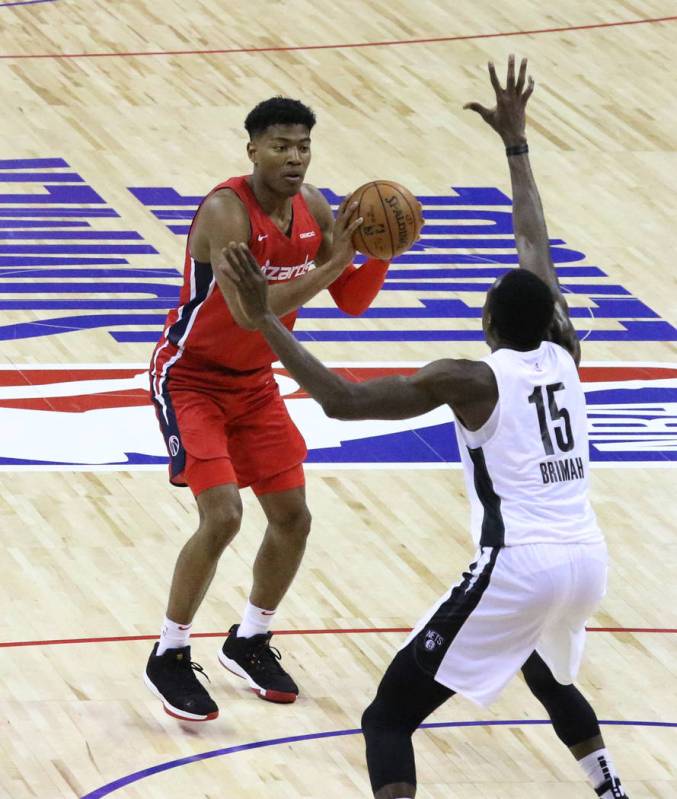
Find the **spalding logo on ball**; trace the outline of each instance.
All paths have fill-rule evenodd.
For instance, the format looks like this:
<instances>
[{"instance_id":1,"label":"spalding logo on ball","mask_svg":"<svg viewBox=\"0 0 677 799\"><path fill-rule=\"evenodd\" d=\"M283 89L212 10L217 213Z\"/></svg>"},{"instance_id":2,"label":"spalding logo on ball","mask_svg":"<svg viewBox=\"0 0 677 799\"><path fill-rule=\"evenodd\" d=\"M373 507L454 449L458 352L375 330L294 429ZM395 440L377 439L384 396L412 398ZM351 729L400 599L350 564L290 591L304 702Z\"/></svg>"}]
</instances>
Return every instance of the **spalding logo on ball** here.
<instances>
[{"instance_id":1,"label":"spalding logo on ball","mask_svg":"<svg viewBox=\"0 0 677 799\"><path fill-rule=\"evenodd\" d=\"M424 222L419 202L409 190L396 182L380 180L367 183L355 190L347 202L358 202L354 217L362 217L364 221L353 235L352 243L356 250L368 256L384 260L389 260L409 250L419 236Z\"/></svg>"}]
</instances>

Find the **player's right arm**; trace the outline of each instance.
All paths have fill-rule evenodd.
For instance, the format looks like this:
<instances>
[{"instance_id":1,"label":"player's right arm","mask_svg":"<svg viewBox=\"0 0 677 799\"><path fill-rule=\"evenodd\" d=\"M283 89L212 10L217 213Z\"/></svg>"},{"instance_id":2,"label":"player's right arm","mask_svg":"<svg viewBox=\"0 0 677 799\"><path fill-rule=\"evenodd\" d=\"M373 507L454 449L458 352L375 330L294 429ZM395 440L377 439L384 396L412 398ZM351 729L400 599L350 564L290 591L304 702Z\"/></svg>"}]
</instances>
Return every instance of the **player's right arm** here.
<instances>
[{"instance_id":1,"label":"player's right arm","mask_svg":"<svg viewBox=\"0 0 677 799\"><path fill-rule=\"evenodd\" d=\"M200 210L191 234L189 244L191 255L196 261L209 262L212 266L213 274L217 284L236 323L249 331L255 329L243 311L237 294L232 283L224 274L224 269L227 265L225 250L231 242L248 244L250 234L250 221L245 207L233 192L226 190L215 192L205 200Z\"/></svg>"},{"instance_id":2,"label":"player's right arm","mask_svg":"<svg viewBox=\"0 0 677 799\"><path fill-rule=\"evenodd\" d=\"M513 224L520 267L534 273L551 288L555 301L555 316L550 338L569 351L578 365L580 358L580 343L570 318L567 303L562 293L551 256L547 229L541 201L529 160L526 133L526 105L535 85L531 77L526 80L527 59L522 60L516 81L514 55L509 56L506 88L500 86L493 63L489 63L489 74L496 97L496 106L490 110L477 103L469 103L465 107L478 113L501 137L508 153L513 199Z\"/></svg>"},{"instance_id":3,"label":"player's right arm","mask_svg":"<svg viewBox=\"0 0 677 799\"><path fill-rule=\"evenodd\" d=\"M468 428L477 430L489 419L498 399L498 389L492 369L486 363L455 359L439 360L427 365L410 376L395 376L354 383L329 370L297 341L271 310L269 302L269 289L265 278L248 248L242 245L230 247L227 253L232 278L247 316L261 333L288 371L310 395L320 403L328 416L341 419L406 419L422 414L446 404L450 406Z\"/></svg>"}]
</instances>

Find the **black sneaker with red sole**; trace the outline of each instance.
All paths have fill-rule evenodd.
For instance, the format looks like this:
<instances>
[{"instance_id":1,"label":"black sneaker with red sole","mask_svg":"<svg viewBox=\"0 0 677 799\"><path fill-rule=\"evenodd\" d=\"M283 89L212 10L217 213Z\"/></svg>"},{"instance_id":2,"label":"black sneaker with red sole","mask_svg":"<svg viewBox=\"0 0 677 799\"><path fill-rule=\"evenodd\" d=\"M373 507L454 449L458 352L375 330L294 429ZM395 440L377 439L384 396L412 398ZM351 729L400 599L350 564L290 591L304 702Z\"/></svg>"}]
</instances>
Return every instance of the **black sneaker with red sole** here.
<instances>
[{"instance_id":1,"label":"black sneaker with red sole","mask_svg":"<svg viewBox=\"0 0 677 799\"><path fill-rule=\"evenodd\" d=\"M216 719L219 714L218 707L198 679L196 673L201 674L209 679L200 665L191 661L190 646L176 649L168 649L162 655L157 656L158 643L156 642L150 655L144 675L144 682L153 694L162 701L165 712L172 717L185 721L200 722Z\"/></svg>"},{"instance_id":2,"label":"black sneaker with red sole","mask_svg":"<svg viewBox=\"0 0 677 799\"><path fill-rule=\"evenodd\" d=\"M293 680L280 665L281 655L277 649L270 646L271 632L246 638L237 636L238 624L231 626L227 639L218 653L219 661L226 669L247 681L251 690L264 700L276 703L294 703L300 690Z\"/></svg>"}]
</instances>

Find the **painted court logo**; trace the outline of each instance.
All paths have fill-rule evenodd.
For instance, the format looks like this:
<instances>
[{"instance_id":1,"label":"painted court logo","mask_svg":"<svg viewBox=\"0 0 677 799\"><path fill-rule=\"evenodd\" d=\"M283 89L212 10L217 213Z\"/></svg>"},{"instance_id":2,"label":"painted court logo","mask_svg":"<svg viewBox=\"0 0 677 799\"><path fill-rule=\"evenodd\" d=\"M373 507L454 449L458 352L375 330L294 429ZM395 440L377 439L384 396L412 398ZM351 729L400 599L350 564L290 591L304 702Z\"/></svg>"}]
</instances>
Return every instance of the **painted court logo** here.
<instances>
[{"instance_id":1,"label":"painted court logo","mask_svg":"<svg viewBox=\"0 0 677 799\"><path fill-rule=\"evenodd\" d=\"M150 401L148 376L144 364L115 367L81 366L0 368L0 468L7 469L126 469L165 468L168 457ZM586 395L592 467L607 465L618 467L673 466L677 460L677 366L657 363L585 364L580 371ZM318 404L308 397L282 369L274 370L289 412L309 445L308 464L320 466L451 468L460 466L452 415L446 407L410 420L339 421L327 418ZM347 378L358 381L390 374L412 374L422 364L344 363L331 367ZM546 477L560 480L578 468L570 462ZM181 446L178 439L169 442L173 453Z\"/></svg>"}]
</instances>

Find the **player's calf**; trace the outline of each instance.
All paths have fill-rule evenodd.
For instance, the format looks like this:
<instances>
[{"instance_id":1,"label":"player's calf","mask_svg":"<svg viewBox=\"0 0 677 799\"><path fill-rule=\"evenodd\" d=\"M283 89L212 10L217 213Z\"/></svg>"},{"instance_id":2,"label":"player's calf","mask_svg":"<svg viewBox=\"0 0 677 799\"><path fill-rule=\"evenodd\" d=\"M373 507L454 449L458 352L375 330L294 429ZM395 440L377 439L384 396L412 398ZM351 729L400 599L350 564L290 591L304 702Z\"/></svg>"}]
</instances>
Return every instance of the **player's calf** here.
<instances>
[{"instance_id":1,"label":"player's calf","mask_svg":"<svg viewBox=\"0 0 677 799\"><path fill-rule=\"evenodd\" d=\"M412 736L418 724L418 720L406 720L400 717L396 707L390 708L379 695L363 713L361 724L366 746L366 755L369 774L375 799L402 799L415 796L416 786L416 775Z\"/></svg>"},{"instance_id":2,"label":"player's calf","mask_svg":"<svg viewBox=\"0 0 677 799\"><path fill-rule=\"evenodd\" d=\"M604 799L628 799L601 736L596 714L587 700L573 684L563 685L558 682L547 665L535 651L522 667L523 676L534 696L542 703L550 718L557 735L570 750L598 795Z\"/></svg>"},{"instance_id":3,"label":"player's calf","mask_svg":"<svg viewBox=\"0 0 677 799\"><path fill-rule=\"evenodd\" d=\"M416 785L415 761L412 736L417 727L436 709L445 701L453 695L453 691L438 683L418 666L410 644L398 653L388 668L378 688L376 698L365 711L362 718L362 728L366 744L367 764L372 787L376 799L406 799L415 795Z\"/></svg>"}]
</instances>

